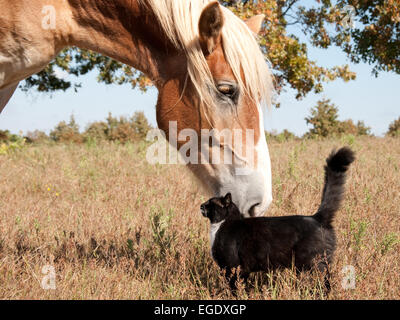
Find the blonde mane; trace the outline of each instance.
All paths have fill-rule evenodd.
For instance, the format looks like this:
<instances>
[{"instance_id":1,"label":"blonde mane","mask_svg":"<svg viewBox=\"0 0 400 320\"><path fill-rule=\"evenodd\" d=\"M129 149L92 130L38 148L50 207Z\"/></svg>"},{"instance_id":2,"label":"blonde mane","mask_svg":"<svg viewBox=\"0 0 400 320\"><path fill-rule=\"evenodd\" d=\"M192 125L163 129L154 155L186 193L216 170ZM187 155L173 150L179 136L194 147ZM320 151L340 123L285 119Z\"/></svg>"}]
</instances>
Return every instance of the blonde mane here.
<instances>
[{"instance_id":1,"label":"blonde mane","mask_svg":"<svg viewBox=\"0 0 400 320\"><path fill-rule=\"evenodd\" d=\"M209 106L213 105L213 91L216 87L199 42L199 20L203 9L213 0L138 0L145 5L149 6L158 19L166 35L175 46L185 51L188 62L188 74L201 99ZM264 56L252 32L242 20L236 16L228 9L221 6L225 19L225 23L222 32L223 45L226 58L239 84L241 91L245 92L257 102L263 105L270 105L273 88L272 77ZM242 81L241 70L244 74L244 81Z\"/></svg>"}]
</instances>

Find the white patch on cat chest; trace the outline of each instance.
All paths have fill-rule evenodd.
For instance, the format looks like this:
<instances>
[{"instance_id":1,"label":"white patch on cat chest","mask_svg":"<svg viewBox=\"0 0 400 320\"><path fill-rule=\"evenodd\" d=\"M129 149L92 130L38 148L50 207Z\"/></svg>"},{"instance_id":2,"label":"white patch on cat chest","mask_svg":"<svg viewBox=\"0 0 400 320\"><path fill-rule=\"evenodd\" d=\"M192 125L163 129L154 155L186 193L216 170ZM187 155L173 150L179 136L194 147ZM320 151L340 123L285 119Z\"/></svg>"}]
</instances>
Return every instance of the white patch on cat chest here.
<instances>
[{"instance_id":1,"label":"white patch on cat chest","mask_svg":"<svg viewBox=\"0 0 400 320\"><path fill-rule=\"evenodd\" d=\"M218 223L212 223L210 227L210 238L211 254L212 256L212 250L215 240L216 235L218 231L221 226L225 221L224 219L223 221L222 221Z\"/></svg>"}]
</instances>

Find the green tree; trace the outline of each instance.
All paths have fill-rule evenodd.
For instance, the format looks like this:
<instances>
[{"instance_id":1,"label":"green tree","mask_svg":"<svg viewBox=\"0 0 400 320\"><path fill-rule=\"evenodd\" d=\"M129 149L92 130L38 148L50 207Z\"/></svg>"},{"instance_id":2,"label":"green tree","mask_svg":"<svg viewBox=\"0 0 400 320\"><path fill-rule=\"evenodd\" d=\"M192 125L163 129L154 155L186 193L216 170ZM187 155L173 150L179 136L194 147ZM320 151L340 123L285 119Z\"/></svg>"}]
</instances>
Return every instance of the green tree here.
<instances>
[{"instance_id":1,"label":"green tree","mask_svg":"<svg viewBox=\"0 0 400 320\"><path fill-rule=\"evenodd\" d=\"M138 137L143 139L146 138L148 132L151 128L151 126L148 121L144 114L145 113L141 111L139 112L135 112L132 118L131 117L131 121L135 129L136 133Z\"/></svg>"},{"instance_id":2,"label":"green tree","mask_svg":"<svg viewBox=\"0 0 400 320\"><path fill-rule=\"evenodd\" d=\"M351 134L357 136L371 135L371 128L365 125L366 124L362 121L358 121L356 124L350 119L344 121L339 123L339 133L344 134Z\"/></svg>"},{"instance_id":3,"label":"green tree","mask_svg":"<svg viewBox=\"0 0 400 320\"><path fill-rule=\"evenodd\" d=\"M364 135L372 135L371 131L371 127L366 126L364 122L365 121L358 121L356 126L358 131L357 135L361 136Z\"/></svg>"},{"instance_id":4,"label":"green tree","mask_svg":"<svg viewBox=\"0 0 400 320\"><path fill-rule=\"evenodd\" d=\"M390 125L387 133L385 134L388 136L395 137L399 137L400 135L400 116L398 119L393 121Z\"/></svg>"},{"instance_id":5,"label":"green tree","mask_svg":"<svg viewBox=\"0 0 400 320\"><path fill-rule=\"evenodd\" d=\"M151 127L148 121L143 112L135 112L133 116L129 119L125 117L115 118L110 112L107 120L106 127L107 125L106 133L107 139L111 141L118 141L124 143L131 141L136 141L145 138L147 134Z\"/></svg>"},{"instance_id":6,"label":"green tree","mask_svg":"<svg viewBox=\"0 0 400 320\"><path fill-rule=\"evenodd\" d=\"M365 125L364 121L358 121L356 125L351 119L343 121L338 120L339 115L338 112L338 108L328 99L324 99L317 102L317 105L311 109L311 116L304 118L308 124L313 126L305 136L310 138L319 137L325 137L336 136L344 134L349 134L357 136L367 135L371 135L371 128Z\"/></svg>"},{"instance_id":7,"label":"green tree","mask_svg":"<svg viewBox=\"0 0 400 320\"><path fill-rule=\"evenodd\" d=\"M55 129L50 132L50 138L56 142L68 142L81 143L83 142L83 138L81 134L80 133L78 124L77 124L73 115L71 115L69 123L67 123L64 121L60 122L55 128Z\"/></svg>"},{"instance_id":8,"label":"green tree","mask_svg":"<svg viewBox=\"0 0 400 320\"><path fill-rule=\"evenodd\" d=\"M22 137L18 135L10 133L10 131L8 130L0 130L0 142L9 142L13 143L14 142L18 142L23 139L22 138Z\"/></svg>"},{"instance_id":9,"label":"green tree","mask_svg":"<svg viewBox=\"0 0 400 320\"><path fill-rule=\"evenodd\" d=\"M307 136L314 137L326 137L337 134L339 133L340 123L338 119L338 108L334 104L330 103L330 99L324 99L317 102L317 106L311 109L311 116L305 118L307 124L312 125L312 127L307 134Z\"/></svg>"},{"instance_id":10,"label":"green tree","mask_svg":"<svg viewBox=\"0 0 400 320\"><path fill-rule=\"evenodd\" d=\"M83 135L84 135L85 142L86 141L92 140L99 141L107 140L109 138L107 137L109 126L108 128L108 124L102 121L98 121L100 122L94 122L88 125Z\"/></svg>"},{"instance_id":11,"label":"green tree","mask_svg":"<svg viewBox=\"0 0 400 320\"><path fill-rule=\"evenodd\" d=\"M260 43L275 72L277 92L287 87L293 88L296 92L296 97L300 99L312 91L318 93L323 90L323 83L340 78L346 81L355 79L355 73L351 72L348 65L338 66L328 68L320 66L308 57L308 45L291 32L293 26L304 32L312 46L325 49L334 46L340 47L354 63L365 62L370 64L375 75L382 71L391 71L400 74L400 3L396 0L375 0L371 1L343 0L334 1L324 0L307 1L303 0L280 0L246 1L231 0L220 2L244 19L263 12L266 16L263 30L260 35ZM151 84L148 78L136 70L119 62L89 51L69 47L61 53L46 69L27 79L22 85L23 89L35 88L40 91L66 90L70 88L78 89L82 84L58 78L54 72L58 68L76 76L85 74L92 70L97 70L99 82L121 84L128 83L143 90L147 89ZM356 28L346 28L343 9L347 4L355 7Z\"/></svg>"}]
</instances>

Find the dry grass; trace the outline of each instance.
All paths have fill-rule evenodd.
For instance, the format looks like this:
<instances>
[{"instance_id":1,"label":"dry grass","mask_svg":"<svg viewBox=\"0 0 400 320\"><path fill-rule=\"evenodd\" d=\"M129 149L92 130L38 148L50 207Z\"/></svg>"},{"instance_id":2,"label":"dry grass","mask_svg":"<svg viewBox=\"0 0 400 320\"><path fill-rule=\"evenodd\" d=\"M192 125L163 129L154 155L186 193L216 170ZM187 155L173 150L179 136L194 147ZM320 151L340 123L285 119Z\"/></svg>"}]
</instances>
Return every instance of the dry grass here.
<instances>
[{"instance_id":1,"label":"dry grass","mask_svg":"<svg viewBox=\"0 0 400 320\"><path fill-rule=\"evenodd\" d=\"M198 206L206 197L182 166L150 166L145 160L145 144L130 145L103 144L98 146L81 145L31 146L0 157L0 284L0 299L211 299L232 298L218 269L210 258L208 238L208 223L199 213ZM318 207L323 179L322 163L332 147L351 143L359 158L351 170L344 205L337 218L338 249L332 269L333 277L333 289L329 299L400 299L400 161L400 139L345 138L341 140L276 143L270 143L273 166L274 202L268 215L310 214ZM243 289L238 297L254 299L312 299L325 298L320 291L320 275L304 275L297 279L291 270L271 275L257 275L251 280L252 287L247 294ZM56 290L41 289L42 269L46 264L54 266L56 273ZM354 266L356 273L356 288L351 290L343 290L341 269L348 264Z\"/></svg>"}]
</instances>

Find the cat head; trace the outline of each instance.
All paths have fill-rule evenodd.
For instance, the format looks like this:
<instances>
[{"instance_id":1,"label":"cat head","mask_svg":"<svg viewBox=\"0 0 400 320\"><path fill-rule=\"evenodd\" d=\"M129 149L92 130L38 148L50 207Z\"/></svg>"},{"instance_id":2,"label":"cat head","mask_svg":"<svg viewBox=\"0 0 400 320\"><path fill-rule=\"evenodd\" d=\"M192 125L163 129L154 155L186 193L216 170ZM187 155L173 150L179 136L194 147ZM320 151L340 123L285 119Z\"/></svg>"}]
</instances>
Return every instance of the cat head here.
<instances>
[{"instance_id":1,"label":"cat head","mask_svg":"<svg viewBox=\"0 0 400 320\"><path fill-rule=\"evenodd\" d=\"M203 216L208 218L211 223L218 223L224 220L236 218L240 218L240 213L237 207L233 202L231 193L229 193L224 197L218 197L212 198L200 206L200 210Z\"/></svg>"}]
</instances>

